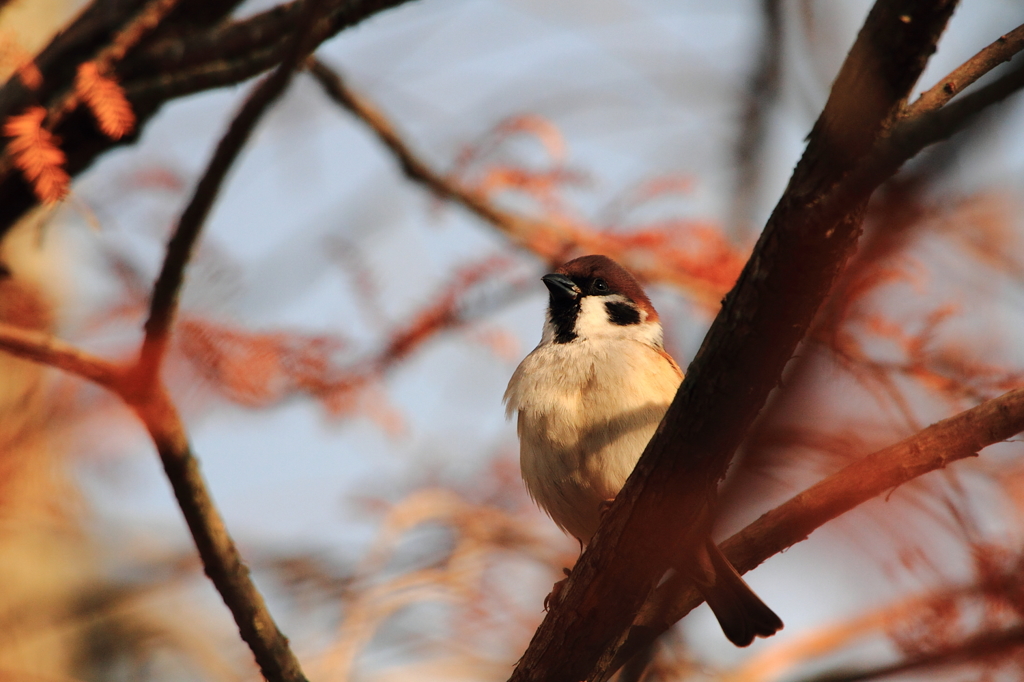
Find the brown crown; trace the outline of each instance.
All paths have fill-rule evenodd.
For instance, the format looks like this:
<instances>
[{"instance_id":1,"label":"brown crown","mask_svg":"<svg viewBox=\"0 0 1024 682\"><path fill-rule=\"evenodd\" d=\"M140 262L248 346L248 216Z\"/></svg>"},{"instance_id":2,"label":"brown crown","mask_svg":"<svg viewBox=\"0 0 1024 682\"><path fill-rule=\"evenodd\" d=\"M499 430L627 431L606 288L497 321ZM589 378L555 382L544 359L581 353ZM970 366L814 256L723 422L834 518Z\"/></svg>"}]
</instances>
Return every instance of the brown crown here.
<instances>
[{"instance_id":1,"label":"brown crown","mask_svg":"<svg viewBox=\"0 0 1024 682\"><path fill-rule=\"evenodd\" d=\"M588 255L568 261L556 270L557 274L567 275L585 291L589 290L589 283L598 278L603 279L608 285L611 293L620 294L632 301L640 308L647 312L647 321L658 321L658 315L639 282L630 272L605 255Z\"/></svg>"}]
</instances>

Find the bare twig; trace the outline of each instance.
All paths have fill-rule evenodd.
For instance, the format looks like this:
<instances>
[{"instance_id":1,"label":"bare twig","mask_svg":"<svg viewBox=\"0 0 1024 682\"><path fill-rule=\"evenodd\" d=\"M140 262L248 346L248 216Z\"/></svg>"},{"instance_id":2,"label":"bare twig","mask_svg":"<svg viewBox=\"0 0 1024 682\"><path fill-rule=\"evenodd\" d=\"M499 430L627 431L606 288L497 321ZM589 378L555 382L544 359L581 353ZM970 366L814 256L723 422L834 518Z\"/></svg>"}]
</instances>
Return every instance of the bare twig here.
<instances>
[{"instance_id":1,"label":"bare twig","mask_svg":"<svg viewBox=\"0 0 1024 682\"><path fill-rule=\"evenodd\" d=\"M146 334L140 353L138 364L143 385L151 385L157 373L169 339L170 328L177 309L178 295L183 281L185 268L206 217L231 166L263 114L284 90L290 81L295 68L313 46L307 33L315 18L316 2L309 2L304 23L300 25L289 54L276 71L261 82L252 92L220 141L188 205L182 214L167 249L163 267L154 286L149 317L145 325Z\"/></svg>"},{"instance_id":2,"label":"bare twig","mask_svg":"<svg viewBox=\"0 0 1024 682\"><path fill-rule=\"evenodd\" d=\"M44 332L26 329L0 322L0 348L14 355L42 364L50 365L89 380L114 391L118 390L126 373L126 367L89 354Z\"/></svg>"},{"instance_id":3,"label":"bare twig","mask_svg":"<svg viewBox=\"0 0 1024 682\"><path fill-rule=\"evenodd\" d=\"M856 461L769 512L721 544L722 549L740 572L749 571L770 557L805 539L818 527L869 500L894 489L926 473L942 468L955 461L975 455L986 446L1005 440L1024 430L1024 389L1016 389L971 409L936 423L911 437ZM699 593L681 577L673 577L657 589L636 618L629 639L616 658L617 665L621 665L647 642L665 630L702 602Z\"/></svg>"},{"instance_id":4,"label":"bare twig","mask_svg":"<svg viewBox=\"0 0 1024 682\"><path fill-rule=\"evenodd\" d=\"M26 359L59 368L99 384L115 392L134 409L152 437L200 554L205 570L234 616L243 638L249 645L266 679L271 682L305 682L305 678L284 637L277 628L260 594L250 579L248 569L244 564L205 485L197 461L192 454L184 427L166 391L160 385L144 394L141 401L129 368L88 354L44 333L27 330L0 323L0 349Z\"/></svg>"},{"instance_id":5,"label":"bare twig","mask_svg":"<svg viewBox=\"0 0 1024 682\"><path fill-rule=\"evenodd\" d=\"M305 682L305 677L283 634L279 631L254 584L207 490L176 409L159 380L159 368L168 343L186 265L207 214L231 165L262 115L288 85L295 68L315 44L309 30L316 18L319 2L311 0L306 6L288 54L277 70L257 86L234 119L220 142L169 243L161 272L154 286L145 336L133 374L134 386L123 396L145 423L160 455L164 468L194 539L208 575L234 616L242 637L251 648L264 676L271 681Z\"/></svg>"},{"instance_id":6,"label":"bare twig","mask_svg":"<svg viewBox=\"0 0 1024 682\"><path fill-rule=\"evenodd\" d=\"M946 139L962 130L986 109L1024 88L1024 63L991 83L936 110L925 110L917 117L903 119L895 125L889 134L879 139L872 150L844 180L820 200L819 209L823 216L835 215L855 197L864 195L892 175L907 161L926 147Z\"/></svg>"},{"instance_id":7,"label":"bare twig","mask_svg":"<svg viewBox=\"0 0 1024 682\"><path fill-rule=\"evenodd\" d=\"M438 196L459 204L498 229L516 244L533 253L553 266L559 265L577 252L606 254L622 263L643 280L670 283L678 287L709 307L717 307L728 285L709 278L706 273L692 272L679 265L671 248L663 248L654 253L649 249L633 248L621 239L580 225L542 220L505 210L497 206L481 193L435 171L412 150L385 115L369 101L350 90L338 73L319 60L309 59L309 72L319 81L327 94L367 124L395 157L407 178L422 184Z\"/></svg>"},{"instance_id":8,"label":"bare twig","mask_svg":"<svg viewBox=\"0 0 1024 682\"><path fill-rule=\"evenodd\" d=\"M1024 48L1024 24L1004 35L955 69L942 79L934 86L920 95L916 101L907 107L903 114L904 118L914 118L927 112L937 110L962 91L997 66L1011 59Z\"/></svg>"}]
</instances>

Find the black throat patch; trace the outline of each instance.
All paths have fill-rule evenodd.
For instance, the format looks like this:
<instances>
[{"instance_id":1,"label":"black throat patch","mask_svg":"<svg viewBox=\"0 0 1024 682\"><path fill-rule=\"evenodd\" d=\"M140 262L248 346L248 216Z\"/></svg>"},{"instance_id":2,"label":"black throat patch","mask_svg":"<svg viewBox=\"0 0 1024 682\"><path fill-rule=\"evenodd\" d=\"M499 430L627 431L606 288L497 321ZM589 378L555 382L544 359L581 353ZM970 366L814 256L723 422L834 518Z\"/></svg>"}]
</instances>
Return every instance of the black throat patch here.
<instances>
[{"instance_id":1,"label":"black throat patch","mask_svg":"<svg viewBox=\"0 0 1024 682\"><path fill-rule=\"evenodd\" d=\"M640 312L633 306L624 302L605 302L605 308L610 320L613 324L621 326L626 326L640 323Z\"/></svg>"},{"instance_id":2,"label":"black throat patch","mask_svg":"<svg viewBox=\"0 0 1024 682\"><path fill-rule=\"evenodd\" d=\"M554 328L554 342L560 344L569 343L577 338L575 331L576 322L580 311L580 299L569 300L552 297L549 304L549 313L551 322Z\"/></svg>"}]
</instances>

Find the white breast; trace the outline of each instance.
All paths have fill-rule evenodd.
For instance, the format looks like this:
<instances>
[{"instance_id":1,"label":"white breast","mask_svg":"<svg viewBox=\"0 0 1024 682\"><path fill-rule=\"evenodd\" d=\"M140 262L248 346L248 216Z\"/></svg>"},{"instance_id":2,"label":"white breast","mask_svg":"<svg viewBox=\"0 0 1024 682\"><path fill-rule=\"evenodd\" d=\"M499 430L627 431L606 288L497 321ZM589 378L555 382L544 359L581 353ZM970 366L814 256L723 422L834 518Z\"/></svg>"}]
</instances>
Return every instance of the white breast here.
<instances>
[{"instance_id":1,"label":"white breast","mask_svg":"<svg viewBox=\"0 0 1024 682\"><path fill-rule=\"evenodd\" d=\"M678 371L662 353L645 343L628 338L579 339L567 344L543 343L523 360L510 381L505 397L508 414L517 410L522 472L529 494L559 526L586 544L598 526L602 501L613 499L624 483L671 402L681 381Z\"/></svg>"}]
</instances>

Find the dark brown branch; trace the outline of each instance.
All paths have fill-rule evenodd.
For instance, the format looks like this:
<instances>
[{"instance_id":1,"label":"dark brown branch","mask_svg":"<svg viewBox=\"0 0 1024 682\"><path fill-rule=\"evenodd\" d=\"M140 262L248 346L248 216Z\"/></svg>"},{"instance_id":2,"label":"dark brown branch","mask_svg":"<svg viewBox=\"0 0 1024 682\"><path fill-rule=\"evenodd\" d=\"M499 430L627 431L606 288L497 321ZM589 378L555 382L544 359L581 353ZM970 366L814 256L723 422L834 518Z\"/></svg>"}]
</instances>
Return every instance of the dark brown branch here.
<instances>
[{"instance_id":1,"label":"dark brown branch","mask_svg":"<svg viewBox=\"0 0 1024 682\"><path fill-rule=\"evenodd\" d=\"M97 62L100 72L104 74L119 61L148 33L154 30L175 6L179 0L149 0L114 36L110 44L98 52L93 61ZM73 87L50 108L46 120L46 127L51 130L72 110L80 104L80 98Z\"/></svg>"},{"instance_id":2,"label":"dark brown branch","mask_svg":"<svg viewBox=\"0 0 1024 682\"><path fill-rule=\"evenodd\" d=\"M169 70L180 70L243 57L256 51L283 44L293 31L302 8L302 2L295 1L278 5L246 19L205 27L185 33L180 33L158 40L138 51L121 65L119 72L126 81Z\"/></svg>"},{"instance_id":3,"label":"dark brown branch","mask_svg":"<svg viewBox=\"0 0 1024 682\"><path fill-rule=\"evenodd\" d=\"M89 114L73 111L53 132L63 140L61 147L67 157L66 169L73 177L87 168L102 153L137 139L148 119L168 100L205 89L241 82L280 63L287 50L287 35L291 35L306 0L301 0L282 6L288 21L275 22L282 14L275 9L242 21L221 25L221 17L237 4L237 0L180 0L177 8L120 63L119 68L135 73L136 55L146 54L151 45L187 45L189 40L212 35L208 45L217 45L229 26L234 42L219 43L221 51L204 54L204 58L184 69L175 61L173 48L164 55L169 61L152 65L144 72L167 74L154 80L122 81L136 117L136 131L116 141L102 134ZM0 121L32 104L50 104L53 97L71 87L78 64L91 59L106 46L142 5L144 0L95 0L69 27L56 36L34 61L43 74L43 88L32 92L15 76L0 88ZM318 43L376 13L401 4L408 0L330 0L327 15L314 29ZM36 198L19 173L0 173L0 238L36 202ZM7 141L0 138L0 147Z\"/></svg>"},{"instance_id":4,"label":"dark brown branch","mask_svg":"<svg viewBox=\"0 0 1024 682\"><path fill-rule=\"evenodd\" d=\"M154 390L148 391L142 400L130 390L122 395L144 423L157 449L167 476L200 555L205 571L234 617L242 638L249 646L263 675L268 682L307 682L297 659L289 647L288 640L279 630L238 551L209 493L196 459L192 454L186 431L172 402L161 385Z\"/></svg>"},{"instance_id":5,"label":"dark brown branch","mask_svg":"<svg viewBox=\"0 0 1024 682\"><path fill-rule=\"evenodd\" d=\"M221 139L169 242L161 272L154 286L149 317L145 324L145 336L139 357L140 383L143 387L153 385L169 340L170 328L177 310L178 295L183 281L185 268L206 217L230 168L261 117L286 88L296 67L316 43L308 33L316 17L316 1L307 4L305 22L298 28L286 60L253 90Z\"/></svg>"},{"instance_id":6,"label":"dark brown branch","mask_svg":"<svg viewBox=\"0 0 1024 682\"><path fill-rule=\"evenodd\" d=\"M855 245L869 192L853 199L835 216L822 217L815 200L841 182L889 127L923 69L956 3L930 3L927 7L911 0L893 0L875 4L836 80L826 107L812 130L808 148L733 291L727 297L662 424L602 524L594 540L572 572L560 603L549 612L515 671L512 680L577 680L601 678L608 672L637 612L668 568L688 562L688 548L703 540L709 528L715 488L742 440Z\"/></svg>"},{"instance_id":7,"label":"dark brown branch","mask_svg":"<svg viewBox=\"0 0 1024 682\"><path fill-rule=\"evenodd\" d=\"M124 89L129 100L142 102L165 101L210 89L238 83L264 72L281 61L281 50L279 45L273 45L268 47L257 49L238 58L214 61L179 70L164 72L156 71L158 75L125 82Z\"/></svg>"},{"instance_id":8,"label":"dark brown branch","mask_svg":"<svg viewBox=\"0 0 1024 682\"><path fill-rule=\"evenodd\" d=\"M768 558L807 538L818 527L869 500L884 494L924 474L944 467L958 460L975 455L984 447L1003 441L1024 430L1024 389L1016 389L971 409L941 421L902 441L865 457L845 467L766 514L721 544L722 549L740 572L751 570ZM628 640L616 659L616 666L624 663L632 653L667 629L703 601L698 592L681 578L674 577L658 588L636 618Z\"/></svg>"},{"instance_id":9,"label":"dark brown branch","mask_svg":"<svg viewBox=\"0 0 1024 682\"><path fill-rule=\"evenodd\" d=\"M822 199L819 208L826 221L836 220L844 208L871 191L898 169L902 163L928 145L946 138L968 125L978 113L1024 87L1024 65L1004 75L996 81L936 111L926 111L916 119L905 120L896 126L890 135L880 140L875 149L837 188ZM683 589L678 579L666 583L652 598L638 618L628 644L618 656L612 671L627 660L629 656L700 603L697 593L691 589L687 593L690 601L685 609L675 608L669 610L672 620L662 627L646 621L655 613L666 608L665 603L672 591ZM724 543L723 548L739 570L746 571L760 563L748 563L748 558L736 558L729 549L741 541L741 533ZM807 528L799 537L793 536L793 543L802 539L814 528ZM1013 435L1015 431L989 442L994 442ZM756 529L753 534L765 531ZM930 429L918 435L927 434Z\"/></svg>"},{"instance_id":10,"label":"dark brown branch","mask_svg":"<svg viewBox=\"0 0 1024 682\"><path fill-rule=\"evenodd\" d=\"M924 93L904 111L905 118L914 118L926 112L938 109L981 77L999 65L1010 60L1019 52L1024 49L1024 24L1002 36L944 77L934 86Z\"/></svg>"},{"instance_id":11,"label":"dark brown branch","mask_svg":"<svg viewBox=\"0 0 1024 682\"><path fill-rule=\"evenodd\" d=\"M893 175L904 163L926 147L946 139L962 130L986 109L1024 88L1024 63L991 83L937 110L924 112L917 117L901 120L889 134L879 140L871 152L842 184L822 198L820 211L824 215L833 215L855 198L869 193L883 181Z\"/></svg>"}]
</instances>

